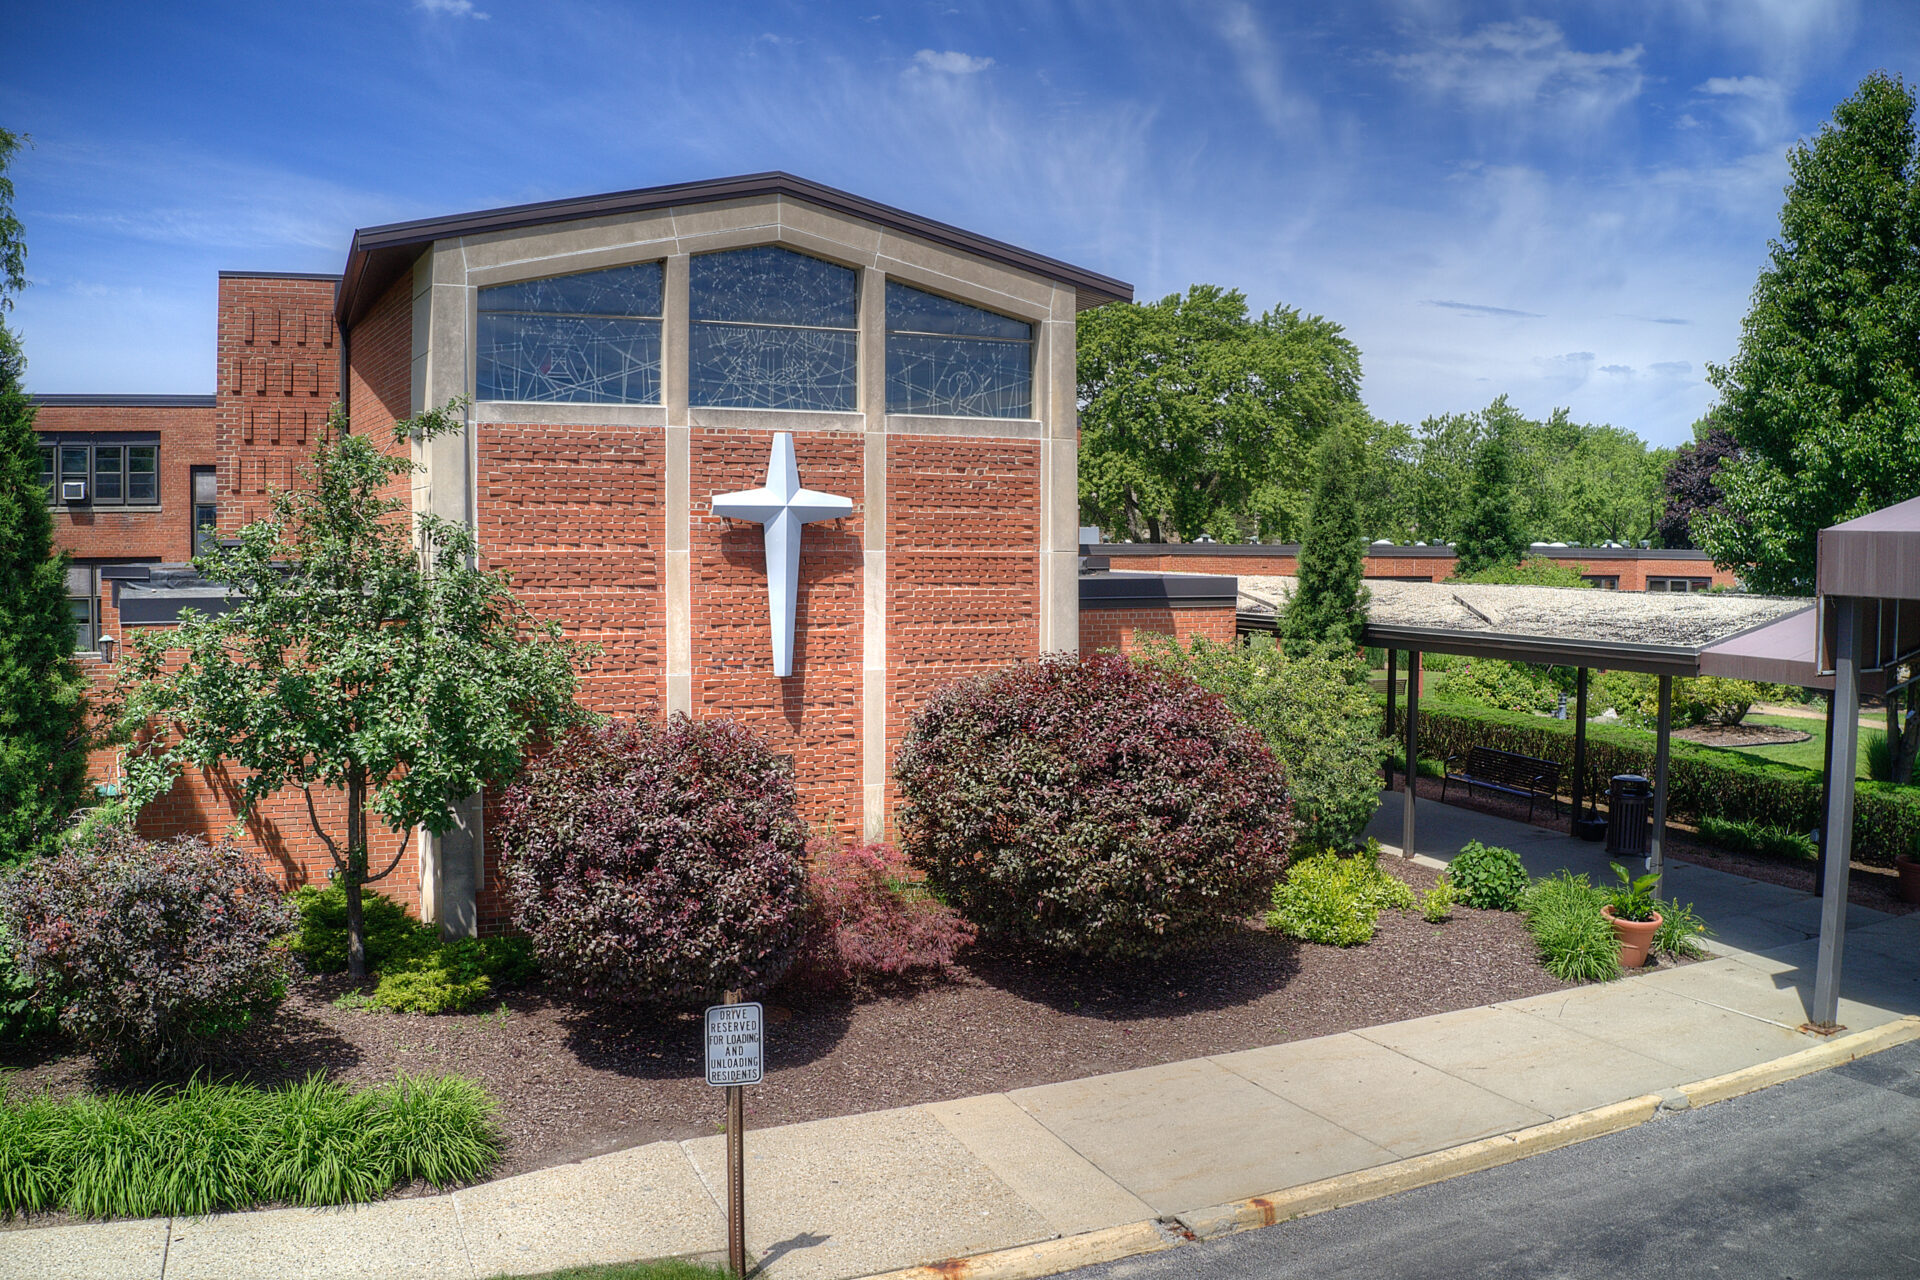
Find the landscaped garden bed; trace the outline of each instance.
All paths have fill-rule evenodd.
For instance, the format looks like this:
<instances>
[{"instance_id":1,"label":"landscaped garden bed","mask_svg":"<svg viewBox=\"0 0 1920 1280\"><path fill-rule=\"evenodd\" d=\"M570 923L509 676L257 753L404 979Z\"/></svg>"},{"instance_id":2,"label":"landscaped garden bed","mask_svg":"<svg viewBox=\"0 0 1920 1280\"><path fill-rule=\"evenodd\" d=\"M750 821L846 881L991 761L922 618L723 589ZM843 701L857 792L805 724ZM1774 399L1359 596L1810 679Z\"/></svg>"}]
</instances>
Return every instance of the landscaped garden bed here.
<instances>
[{"instance_id":1,"label":"landscaped garden bed","mask_svg":"<svg viewBox=\"0 0 1920 1280\"><path fill-rule=\"evenodd\" d=\"M1383 912L1371 942L1349 949L1298 943L1252 923L1183 956L1131 965L1057 960L983 944L963 952L951 982L908 985L861 999L769 993L769 1068L766 1083L749 1092L750 1124L767 1126L1017 1088L1334 1033L1563 988L1542 969L1521 916L1456 906L1446 924L1427 924L1416 910ZM465 1075L497 1098L505 1151L494 1176L505 1176L645 1142L716 1133L723 1114L719 1092L704 1085L698 1013L667 1015L575 1001L534 986L505 992L482 1013L425 1015L336 1007L338 997L357 988L340 977L306 977L271 1019L222 1047L206 1069L221 1076L264 1084L297 1080L317 1069L346 1084L387 1084L397 1072ZM101 1074L90 1056L52 1039L6 1047L0 1062L14 1096L46 1090L58 1098L106 1086L144 1087L146 1078ZM1420 894L1433 886L1434 872L1387 856L1381 863Z\"/></svg>"}]
</instances>

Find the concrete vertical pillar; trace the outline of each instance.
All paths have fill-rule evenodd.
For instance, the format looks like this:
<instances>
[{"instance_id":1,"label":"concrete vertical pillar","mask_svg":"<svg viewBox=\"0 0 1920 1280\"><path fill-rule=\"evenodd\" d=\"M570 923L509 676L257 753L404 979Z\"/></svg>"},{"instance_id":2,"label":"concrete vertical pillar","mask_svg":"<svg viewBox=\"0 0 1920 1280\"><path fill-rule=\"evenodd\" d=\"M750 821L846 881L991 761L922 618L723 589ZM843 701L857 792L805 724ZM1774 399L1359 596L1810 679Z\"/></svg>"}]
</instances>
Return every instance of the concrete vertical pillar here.
<instances>
[{"instance_id":1,"label":"concrete vertical pillar","mask_svg":"<svg viewBox=\"0 0 1920 1280\"><path fill-rule=\"evenodd\" d=\"M871 267L862 269L860 283L859 402L864 421L863 492L863 597L861 707L862 832L866 840L882 840L886 834L886 783L889 763L887 733L889 700L887 682L887 493L885 272Z\"/></svg>"},{"instance_id":2,"label":"concrete vertical pillar","mask_svg":"<svg viewBox=\"0 0 1920 1280\"><path fill-rule=\"evenodd\" d=\"M691 713L693 707L690 530L694 499L691 488L688 374L689 330L689 256L679 253L665 259L664 278L662 362L662 388L665 411L665 543L663 555L663 590L667 628L666 641L665 710Z\"/></svg>"},{"instance_id":3,"label":"concrete vertical pillar","mask_svg":"<svg viewBox=\"0 0 1920 1280\"><path fill-rule=\"evenodd\" d=\"M1072 290L1057 288L1052 293L1050 319L1037 327L1033 410L1045 425L1043 440L1041 588L1042 598L1040 646L1043 651L1079 651L1078 508L1077 471L1078 433L1077 404L1077 299Z\"/></svg>"},{"instance_id":4,"label":"concrete vertical pillar","mask_svg":"<svg viewBox=\"0 0 1920 1280\"><path fill-rule=\"evenodd\" d=\"M1810 1024L1819 1031L1836 1029L1846 923L1859 727L1859 670L1863 622L1861 601L1849 598L1828 599L1829 606L1837 608L1837 634L1834 654L1835 684L1829 712L1834 729L1824 822L1826 852L1821 900L1821 922Z\"/></svg>"}]
</instances>

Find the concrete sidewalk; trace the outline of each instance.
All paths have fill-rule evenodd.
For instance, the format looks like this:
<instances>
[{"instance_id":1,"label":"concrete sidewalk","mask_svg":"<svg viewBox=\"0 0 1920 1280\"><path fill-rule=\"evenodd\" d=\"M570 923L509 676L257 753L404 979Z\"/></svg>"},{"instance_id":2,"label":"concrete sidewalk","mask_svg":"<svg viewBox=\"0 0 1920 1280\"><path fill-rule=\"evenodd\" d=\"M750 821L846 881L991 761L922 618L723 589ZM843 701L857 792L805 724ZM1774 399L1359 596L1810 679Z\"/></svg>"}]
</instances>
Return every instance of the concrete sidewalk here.
<instances>
[{"instance_id":1,"label":"concrete sidewalk","mask_svg":"<svg viewBox=\"0 0 1920 1280\"><path fill-rule=\"evenodd\" d=\"M1325 1037L1040 1087L748 1133L748 1245L778 1280L833 1280L1179 1215L1192 1223L1223 1204L1438 1151L1781 1058L1825 1042L1801 1033L1812 981L1815 915L1804 895L1690 865L1672 866L1668 895L1693 902L1719 933L1720 958L1624 980ZM0 1276L54 1279L427 1276L484 1279L596 1262L706 1254L722 1247L722 1138L646 1146L445 1195L344 1210L288 1210L0 1232ZM1855 1033L1920 1011L1920 919L1857 909L1848 937L1840 1020ZM1596 847L1517 823L1422 801L1422 825L1437 841L1422 854L1444 858L1471 838L1515 847L1536 875L1561 867L1604 872Z\"/></svg>"}]
</instances>

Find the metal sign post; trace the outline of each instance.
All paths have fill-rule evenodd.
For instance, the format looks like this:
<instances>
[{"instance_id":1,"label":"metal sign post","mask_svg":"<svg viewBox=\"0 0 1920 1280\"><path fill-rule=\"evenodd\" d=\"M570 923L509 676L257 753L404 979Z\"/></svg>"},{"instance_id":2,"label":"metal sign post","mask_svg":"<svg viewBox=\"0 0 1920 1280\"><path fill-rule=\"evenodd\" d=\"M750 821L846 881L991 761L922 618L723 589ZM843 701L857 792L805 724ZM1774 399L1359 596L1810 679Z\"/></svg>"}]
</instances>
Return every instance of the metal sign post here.
<instances>
[{"instance_id":1,"label":"metal sign post","mask_svg":"<svg viewBox=\"0 0 1920 1280\"><path fill-rule=\"evenodd\" d=\"M737 1278L747 1274L744 1220L744 1086L762 1082L764 1071L764 1018L761 1004L742 1001L741 991L727 991L724 1004L707 1007L705 1014L706 1052L706 1080L709 1086L726 1088L727 1111L727 1213L729 1266Z\"/></svg>"}]
</instances>

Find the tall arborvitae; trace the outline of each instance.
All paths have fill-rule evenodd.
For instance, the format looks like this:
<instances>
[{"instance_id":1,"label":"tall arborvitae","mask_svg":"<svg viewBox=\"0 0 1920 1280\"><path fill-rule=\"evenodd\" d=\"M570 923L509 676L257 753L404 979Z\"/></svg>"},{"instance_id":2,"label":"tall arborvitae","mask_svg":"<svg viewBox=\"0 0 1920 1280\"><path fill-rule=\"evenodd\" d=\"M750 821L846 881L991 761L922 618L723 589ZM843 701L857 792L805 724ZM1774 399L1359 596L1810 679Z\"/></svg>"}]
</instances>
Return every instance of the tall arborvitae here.
<instances>
[{"instance_id":1,"label":"tall arborvitae","mask_svg":"<svg viewBox=\"0 0 1920 1280\"><path fill-rule=\"evenodd\" d=\"M1513 449L1504 432L1496 431L1484 439L1476 450L1466 496L1466 511L1456 545L1456 575L1462 577L1488 569L1518 565L1528 547L1528 536L1518 511L1516 472Z\"/></svg>"},{"instance_id":2,"label":"tall arborvitae","mask_svg":"<svg viewBox=\"0 0 1920 1280\"><path fill-rule=\"evenodd\" d=\"M1281 620L1281 632L1288 644L1331 642L1348 649L1359 646L1368 595L1362 583L1367 534L1360 524L1359 489L1365 458L1362 440L1350 425L1341 421L1327 428L1315 451L1313 489L1299 558L1296 590Z\"/></svg>"}]
</instances>

